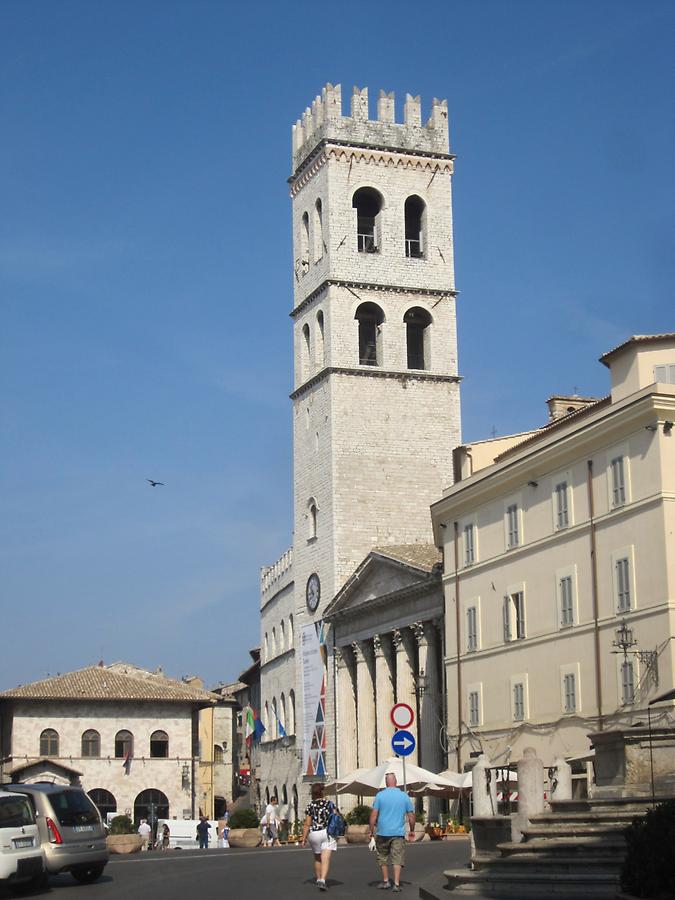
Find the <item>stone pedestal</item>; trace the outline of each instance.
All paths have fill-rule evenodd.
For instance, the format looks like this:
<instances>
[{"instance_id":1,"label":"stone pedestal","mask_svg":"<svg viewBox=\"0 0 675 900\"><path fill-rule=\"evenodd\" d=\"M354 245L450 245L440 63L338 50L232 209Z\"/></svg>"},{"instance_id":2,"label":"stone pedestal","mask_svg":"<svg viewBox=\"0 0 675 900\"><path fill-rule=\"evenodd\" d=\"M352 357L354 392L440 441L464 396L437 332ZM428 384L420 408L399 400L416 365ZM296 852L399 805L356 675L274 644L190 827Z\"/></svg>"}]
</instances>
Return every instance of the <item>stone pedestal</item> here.
<instances>
[{"instance_id":1,"label":"stone pedestal","mask_svg":"<svg viewBox=\"0 0 675 900\"><path fill-rule=\"evenodd\" d=\"M646 725L622 729L616 729L590 734L589 738L595 751L595 783L590 796L599 799L617 797L652 796L652 765L654 776L654 793L656 797L674 796L675 792L675 727L653 727L650 732Z\"/></svg>"},{"instance_id":2,"label":"stone pedestal","mask_svg":"<svg viewBox=\"0 0 675 900\"><path fill-rule=\"evenodd\" d=\"M517 842L522 840L523 832L532 816L543 813L545 804L544 795L544 779L543 762L537 757L534 748L526 748L523 753L523 757L517 762L518 794L518 812L513 818L513 840Z\"/></svg>"}]
</instances>

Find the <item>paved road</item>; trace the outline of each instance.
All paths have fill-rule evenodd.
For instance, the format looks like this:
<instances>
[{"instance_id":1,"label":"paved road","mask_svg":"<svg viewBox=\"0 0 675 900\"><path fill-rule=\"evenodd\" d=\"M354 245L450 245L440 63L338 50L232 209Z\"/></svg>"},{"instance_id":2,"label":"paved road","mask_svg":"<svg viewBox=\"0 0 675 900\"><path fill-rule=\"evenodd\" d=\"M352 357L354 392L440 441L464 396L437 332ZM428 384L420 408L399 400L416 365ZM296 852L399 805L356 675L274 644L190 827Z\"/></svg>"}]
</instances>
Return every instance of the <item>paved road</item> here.
<instances>
[{"instance_id":1,"label":"paved road","mask_svg":"<svg viewBox=\"0 0 675 900\"><path fill-rule=\"evenodd\" d=\"M47 897L51 900L190 900L230 900L260 900L265 897L281 900L319 896L312 874L312 855L306 848L283 848L244 850L174 851L162 854L151 853L112 858L101 879L93 885L78 886L68 874L52 878L49 891L32 897ZM391 895L375 890L379 872L374 857L365 846L348 846L339 849L334 858L328 881L328 898L374 899ZM469 855L469 840L454 840L450 842L429 842L408 846L402 897L418 898L419 882L446 868L465 864Z\"/></svg>"}]
</instances>

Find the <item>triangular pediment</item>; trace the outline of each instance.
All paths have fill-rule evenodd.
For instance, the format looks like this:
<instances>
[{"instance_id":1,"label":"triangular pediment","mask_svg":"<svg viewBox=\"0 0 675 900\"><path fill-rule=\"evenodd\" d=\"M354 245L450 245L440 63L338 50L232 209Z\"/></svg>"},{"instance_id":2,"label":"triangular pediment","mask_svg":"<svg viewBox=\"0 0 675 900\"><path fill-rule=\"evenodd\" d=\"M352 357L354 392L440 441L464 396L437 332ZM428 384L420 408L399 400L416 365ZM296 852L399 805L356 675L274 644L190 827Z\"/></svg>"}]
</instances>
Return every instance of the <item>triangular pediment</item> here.
<instances>
[{"instance_id":1,"label":"triangular pediment","mask_svg":"<svg viewBox=\"0 0 675 900\"><path fill-rule=\"evenodd\" d=\"M440 555L432 545L400 545L390 548L374 548L357 568L327 608L325 617L330 618L333 614L362 610L381 598L393 596L401 592L434 583L440 580Z\"/></svg>"}]
</instances>

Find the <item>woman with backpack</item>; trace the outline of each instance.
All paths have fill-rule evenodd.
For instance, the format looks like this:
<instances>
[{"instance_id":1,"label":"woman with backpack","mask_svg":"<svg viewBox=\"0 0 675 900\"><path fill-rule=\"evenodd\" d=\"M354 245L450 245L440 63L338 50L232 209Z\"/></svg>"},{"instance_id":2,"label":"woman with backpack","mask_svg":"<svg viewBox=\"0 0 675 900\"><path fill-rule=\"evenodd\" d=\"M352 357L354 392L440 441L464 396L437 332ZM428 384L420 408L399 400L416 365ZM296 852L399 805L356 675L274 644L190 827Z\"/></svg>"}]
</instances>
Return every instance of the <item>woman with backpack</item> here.
<instances>
[{"instance_id":1,"label":"woman with backpack","mask_svg":"<svg viewBox=\"0 0 675 900\"><path fill-rule=\"evenodd\" d=\"M306 846L308 839L310 847L314 855L314 869L317 887L322 891L327 890L326 880L328 875L331 859L331 855L337 848L337 839L328 832L329 823L337 811L333 802L324 798L323 783L313 783L311 790L311 801L306 808L302 841L301 846Z\"/></svg>"}]
</instances>

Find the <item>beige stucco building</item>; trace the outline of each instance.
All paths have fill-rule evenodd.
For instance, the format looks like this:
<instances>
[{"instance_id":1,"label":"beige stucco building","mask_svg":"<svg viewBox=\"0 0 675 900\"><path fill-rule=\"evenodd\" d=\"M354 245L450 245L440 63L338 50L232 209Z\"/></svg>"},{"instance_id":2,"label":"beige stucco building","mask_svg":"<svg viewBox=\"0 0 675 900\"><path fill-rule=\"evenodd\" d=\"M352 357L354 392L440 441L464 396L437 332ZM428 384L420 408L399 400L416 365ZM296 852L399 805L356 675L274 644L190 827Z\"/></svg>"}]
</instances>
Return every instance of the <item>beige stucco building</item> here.
<instances>
[{"instance_id":1,"label":"beige stucco building","mask_svg":"<svg viewBox=\"0 0 675 900\"><path fill-rule=\"evenodd\" d=\"M526 746L533 746L545 762L586 752L589 732L645 720L648 700L674 686L675 660L675 334L633 337L601 358L610 371L611 393L602 399L552 398L550 423L535 432L456 449L455 482L432 507L435 540L444 552L446 670L450 768L462 768L479 749L497 763L518 758ZM654 721L672 719L672 709L660 707ZM623 621L633 634L624 633L625 655L619 646Z\"/></svg>"},{"instance_id":2,"label":"beige stucco building","mask_svg":"<svg viewBox=\"0 0 675 900\"><path fill-rule=\"evenodd\" d=\"M224 700L193 682L178 681L122 662L109 666L95 666L14 688L0 694L0 754L2 761L1 780L39 781L43 779L82 784L102 812L127 813L137 821L153 803L157 817L194 818L202 808L210 817L219 788L231 799L232 765L215 759L218 744L223 753L232 748L234 698Z\"/></svg>"}]
</instances>

